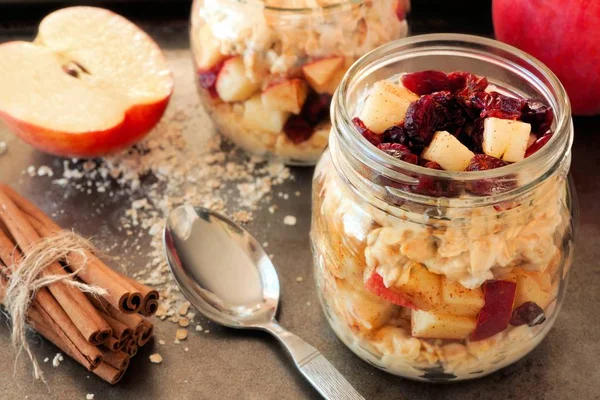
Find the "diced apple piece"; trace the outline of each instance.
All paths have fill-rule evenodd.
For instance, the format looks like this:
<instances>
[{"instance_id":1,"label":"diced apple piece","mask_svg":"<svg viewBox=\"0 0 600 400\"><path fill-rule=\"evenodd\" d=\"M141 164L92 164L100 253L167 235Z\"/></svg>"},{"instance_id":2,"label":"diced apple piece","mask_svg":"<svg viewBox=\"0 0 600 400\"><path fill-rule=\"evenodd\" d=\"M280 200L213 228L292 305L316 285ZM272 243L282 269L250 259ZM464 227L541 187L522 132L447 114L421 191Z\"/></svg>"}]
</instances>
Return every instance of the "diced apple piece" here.
<instances>
[{"instance_id":1,"label":"diced apple piece","mask_svg":"<svg viewBox=\"0 0 600 400\"><path fill-rule=\"evenodd\" d=\"M340 69L344 63L344 57L336 57L327 58L321 59L307 63L302 68L303 73L308 82L316 91L318 87L321 87L328 83L334 75L338 69Z\"/></svg>"},{"instance_id":2,"label":"diced apple piece","mask_svg":"<svg viewBox=\"0 0 600 400\"><path fill-rule=\"evenodd\" d=\"M278 133L282 132L285 123L289 115L289 113L268 108L263 103L261 95L257 94L244 103L244 108L243 123L249 128L267 132Z\"/></svg>"},{"instance_id":3,"label":"diced apple piece","mask_svg":"<svg viewBox=\"0 0 600 400\"><path fill-rule=\"evenodd\" d=\"M359 117L364 122L365 126L375 133L380 134L389 128L402 122L405 117L406 111L412 102L418 100L418 96L407 89L401 86L392 83L386 80L382 80L375 83L371 92L367 98Z\"/></svg>"},{"instance_id":4,"label":"diced apple piece","mask_svg":"<svg viewBox=\"0 0 600 400\"><path fill-rule=\"evenodd\" d=\"M483 291L485 303L477 317L477 326L468 339L475 341L486 339L499 333L506 329L511 318L517 285L513 282L502 280L489 280L483 283Z\"/></svg>"},{"instance_id":5,"label":"diced apple piece","mask_svg":"<svg viewBox=\"0 0 600 400\"><path fill-rule=\"evenodd\" d=\"M439 308L439 310L451 315L476 317L477 315L484 305L484 299L482 290L480 288L468 289L457 282L451 282L445 276L442 280L442 304Z\"/></svg>"},{"instance_id":6,"label":"diced apple piece","mask_svg":"<svg viewBox=\"0 0 600 400\"><path fill-rule=\"evenodd\" d=\"M552 285L550 281L545 279L544 275L548 276L549 275L535 272L531 272L520 269L515 269L515 272L517 280L517 286L515 300L515 307L518 307L524 303L531 301L535 303L543 309L554 299L554 293L552 293Z\"/></svg>"},{"instance_id":7,"label":"diced apple piece","mask_svg":"<svg viewBox=\"0 0 600 400\"><path fill-rule=\"evenodd\" d=\"M524 123L517 121L520 124L518 125L519 129L514 129L512 134L507 148L503 155L502 159L507 162L515 162L522 161L525 157L525 153L528 147L528 143L531 130L531 125L527 123Z\"/></svg>"},{"instance_id":8,"label":"diced apple piece","mask_svg":"<svg viewBox=\"0 0 600 400\"><path fill-rule=\"evenodd\" d=\"M446 131L439 131L435 133L431 143L423 152L421 156L425 160L437 162L443 169L451 171L464 171L467 167L474 156L474 154L455 137Z\"/></svg>"},{"instance_id":9,"label":"diced apple piece","mask_svg":"<svg viewBox=\"0 0 600 400\"><path fill-rule=\"evenodd\" d=\"M525 137L525 147L530 135L531 127L529 124L517 121L495 118L486 118L484 121L483 142L482 146L485 154L498 158L502 158L511 145L511 151L508 158L514 158L518 156L522 145L523 137ZM511 144L512 136L516 136L514 144L514 150ZM524 157L526 147L522 154Z\"/></svg>"},{"instance_id":10,"label":"diced apple piece","mask_svg":"<svg viewBox=\"0 0 600 400\"><path fill-rule=\"evenodd\" d=\"M469 336L476 328L476 319L473 317L457 316L437 313L420 310L413 310L411 316L411 324L412 336L421 338L442 339L463 339Z\"/></svg>"},{"instance_id":11,"label":"diced apple piece","mask_svg":"<svg viewBox=\"0 0 600 400\"><path fill-rule=\"evenodd\" d=\"M397 291L392 288L387 288L384 283L383 278L379 274L375 272L371 276L365 283L365 288L374 294L389 302L405 307L416 308L413 304L404 297L402 293Z\"/></svg>"},{"instance_id":12,"label":"diced apple piece","mask_svg":"<svg viewBox=\"0 0 600 400\"><path fill-rule=\"evenodd\" d=\"M192 38L192 43L195 48L197 56L196 61L199 69L203 70L207 70L212 68L219 63L224 60L225 56L220 51L220 41L213 35L211 27L208 25L203 25L199 30L197 36Z\"/></svg>"},{"instance_id":13,"label":"diced apple piece","mask_svg":"<svg viewBox=\"0 0 600 400\"><path fill-rule=\"evenodd\" d=\"M441 281L440 276L429 271L423 265L416 265L411 269L408 281L404 283L397 282L389 288L397 293L401 293L403 297L417 308L423 310L431 310L441 302Z\"/></svg>"},{"instance_id":14,"label":"diced apple piece","mask_svg":"<svg viewBox=\"0 0 600 400\"><path fill-rule=\"evenodd\" d=\"M259 82L252 82L246 75L245 67L241 57L234 57L225 61L221 70L217 78L216 86L216 90L219 96L223 101L230 102L243 101L251 97L259 88Z\"/></svg>"},{"instance_id":15,"label":"diced apple piece","mask_svg":"<svg viewBox=\"0 0 600 400\"><path fill-rule=\"evenodd\" d=\"M329 81L322 85L317 85L313 82L311 86L317 93L324 94L328 94L333 95L343 78L346 72L346 68L341 68L335 72Z\"/></svg>"},{"instance_id":16,"label":"diced apple piece","mask_svg":"<svg viewBox=\"0 0 600 400\"><path fill-rule=\"evenodd\" d=\"M353 322L368 330L377 329L386 323L398 307L366 291L361 291L356 288L350 286L346 281L340 280L336 280L338 291L338 300L343 304L349 315L354 320Z\"/></svg>"},{"instance_id":17,"label":"diced apple piece","mask_svg":"<svg viewBox=\"0 0 600 400\"><path fill-rule=\"evenodd\" d=\"M279 111L290 112L294 114L299 114L306 99L307 98L308 90L307 84L301 79L292 79L278 82L268 86L262 94L262 100L266 107Z\"/></svg>"}]
</instances>

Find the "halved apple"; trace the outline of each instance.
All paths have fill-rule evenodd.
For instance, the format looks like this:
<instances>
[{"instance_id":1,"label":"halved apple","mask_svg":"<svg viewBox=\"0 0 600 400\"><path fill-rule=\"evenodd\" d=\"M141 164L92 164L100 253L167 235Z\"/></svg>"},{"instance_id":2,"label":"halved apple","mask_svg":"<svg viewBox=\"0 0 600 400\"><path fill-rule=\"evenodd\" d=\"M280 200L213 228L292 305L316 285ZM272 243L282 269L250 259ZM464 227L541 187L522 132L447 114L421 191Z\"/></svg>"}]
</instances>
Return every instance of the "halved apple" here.
<instances>
[{"instance_id":1,"label":"halved apple","mask_svg":"<svg viewBox=\"0 0 600 400\"><path fill-rule=\"evenodd\" d=\"M262 92L262 100L266 107L276 110L298 114L300 113L308 94L308 88L306 83L303 79L294 79L279 81L271 84Z\"/></svg>"},{"instance_id":2,"label":"halved apple","mask_svg":"<svg viewBox=\"0 0 600 400\"><path fill-rule=\"evenodd\" d=\"M342 57L336 56L334 57L325 58L312 61L302 66L302 70L305 77L308 82L315 91L319 92L319 89L326 85L332 78L336 72L341 68L344 63L344 58Z\"/></svg>"},{"instance_id":3,"label":"halved apple","mask_svg":"<svg viewBox=\"0 0 600 400\"><path fill-rule=\"evenodd\" d=\"M382 80L375 83L372 90L367 98L359 116L367 128L375 133L380 134L391 127L403 121L405 117L406 111L412 102L418 100L418 96L407 89L403 87L386 80Z\"/></svg>"},{"instance_id":4,"label":"halved apple","mask_svg":"<svg viewBox=\"0 0 600 400\"><path fill-rule=\"evenodd\" d=\"M412 336L421 338L442 339L463 339L469 336L476 328L476 321L474 317L457 316L420 310L413 310L411 314L411 330Z\"/></svg>"},{"instance_id":5,"label":"halved apple","mask_svg":"<svg viewBox=\"0 0 600 400\"><path fill-rule=\"evenodd\" d=\"M90 157L106 154L129 146L141 139L161 118L168 104L173 88L173 77L159 48L149 36L128 20L107 10L91 7L71 7L54 12L42 20L35 43L11 42L0 45L0 118L21 138L39 150L65 156Z\"/></svg>"},{"instance_id":6,"label":"halved apple","mask_svg":"<svg viewBox=\"0 0 600 400\"><path fill-rule=\"evenodd\" d=\"M511 318L517 285L516 283L505 280L489 280L483 283L483 289L485 304L477 316L477 326L468 339L474 341L486 339L499 333L506 329Z\"/></svg>"},{"instance_id":7,"label":"halved apple","mask_svg":"<svg viewBox=\"0 0 600 400\"><path fill-rule=\"evenodd\" d=\"M241 57L239 56L227 59L224 63L217 77L215 88L217 93L222 100L226 102L236 102L246 100L252 96L260 87L259 83L253 81L247 77L245 67Z\"/></svg>"}]
</instances>

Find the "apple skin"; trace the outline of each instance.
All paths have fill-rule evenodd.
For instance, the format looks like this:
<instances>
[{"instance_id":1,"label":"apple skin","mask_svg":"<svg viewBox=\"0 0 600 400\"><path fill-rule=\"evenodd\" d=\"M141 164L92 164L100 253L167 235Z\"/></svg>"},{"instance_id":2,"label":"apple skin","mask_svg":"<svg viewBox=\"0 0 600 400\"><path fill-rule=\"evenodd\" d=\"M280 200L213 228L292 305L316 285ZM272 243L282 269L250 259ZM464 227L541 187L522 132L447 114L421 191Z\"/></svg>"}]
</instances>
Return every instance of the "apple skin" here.
<instances>
[{"instance_id":1,"label":"apple skin","mask_svg":"<svg viewBox=\"0 0 600 400\"><path fill-rule=\"evenodd\" d=\"M20 120L0 111L0 120L3 120L7 127L23 140L38 150L52 154L67 157L91 158L110 154L126 148L134 144L146 136L149 132L161 119L168 105L171 95L154 103L137 105L127 111L122 122L114 127L106 130L71 133L52 130Z\"/></svg>"},{"instance_id":2,"label":"apple skin","mask_svg":"<svg viewBox=\"0 0 600 400\"><path fill-rule=\"evenodd\" d=\"M507 328L512 315L512 311L516 293L517 283L504 280L488 280L482 285L484 296L484 305L477 317L477 324L475 329L468 338L472 341L476 341L486 339L497 334Z\"/></svg>"},{"instance_id":3,"label":"apple skin","mask_svg":"<svg viewBox=\"0 0 600 400\"><path fill-rule=\"evenodd\" d=\"M378 273L374 272L371 276L365 283L366 289L385 300L397 305L410 308L417 309L416 306L406 299L398 292L388 288L385 285L382 277Z\"/></svg>"},{"instance_id":4,"label":"apple skin","mask_svg":"<svg viewBox=\"0 0 600 400\"><path fill-rule=\"evenodd\" d=\"M558 77L566 89L572 104L573 113L577 115L595 115L600 113L600 52L597 47L600 42L600 0L493 0L493 22L497 39L514 46L534 56L547 65Z\"/></svg>"}]
</instances>

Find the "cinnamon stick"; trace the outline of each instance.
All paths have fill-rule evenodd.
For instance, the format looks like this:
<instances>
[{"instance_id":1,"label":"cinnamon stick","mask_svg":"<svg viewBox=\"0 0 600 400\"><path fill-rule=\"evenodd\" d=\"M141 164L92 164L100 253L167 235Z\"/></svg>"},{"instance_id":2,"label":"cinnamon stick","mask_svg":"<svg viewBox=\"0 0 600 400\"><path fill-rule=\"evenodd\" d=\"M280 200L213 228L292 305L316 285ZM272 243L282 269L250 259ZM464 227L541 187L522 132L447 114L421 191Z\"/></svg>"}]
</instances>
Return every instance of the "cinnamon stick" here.
<instances>
[{"instance_id":1,"label":"cinnamon stick","mask_svg":"<svg viewBox=\"0 0 600 400\"><path fill-rule=\"evenodd\" d=\"M49 325L64 345L69 348L72 357L89 370L95 369L101 360L101 354L98 349L87 341L47 288L41 288L35 295L32 301L32 306L29 311L40 316L32 321L39 323L43 320L46 325ZM5 265L13 266L21 261L21 256L10 239L0 229L0 269L4 276L10 275L10 268Z\"/></svg>"},{"instance_id":2,"label":"cinnamon stick","mask_svg":"<svg viewBox=\"0 0 600 400\"><path fill-rule=\"evenodd\" d=\"M80 290L61 281L49 284L48 289L86 339L93 344L101 344L112 331L107 323L102 319L96 310L89 302ZM27 218L4 192L0 189L0 217L23 252L28 253L36 242L40 240L40 237L30 224ZM41 276L60 275L67 275L60 264L54 262L42 272Z\"/></svg>"},{"instance_id":3,"label":"cinnamon stick","mask_svg":"<svg viewBox=\"0 0 600 400\"><path fill-rule=\"evenodd\" d=\"M122 378L126 370L119 370L106 363L103 362L92 372L107 382L113 385L119 382Z\"/></svg>"},{"instance_id":4,"label":"cinnamon stick","mask_svg":"<svg viewBox=\"0 0 600 400\"><path fill-rule=\"evenodd\" d=\"M144 319L144 329L139 337L137 341L138 346L141 347L145 345L151 338L153 334L154 326L148 319Z\"/></svg>"},{"instance_id":5,"label":"cinnamon stick","mask_svg":"<svg viewBox=\"0 0 600 400\"><path fill-rule=\"evenodd\" d=\"M144 318L138 314L125 314L121 312L101 297L96 297L90 294L86 294L89 301L99 310L106 313L116 320L122 323L131 329L133 333L132 336L137 339L141 334L144 328L143 322Z\"/></svg>"},{"instance_id":6,"label":"cinnamon stick","mask_svg":"<svg viewBox=\"0 0 600 400\"><path fill-rule=\"evenodd\" d=\"M142 315L147 316L151 316L155 314L158 308L159 292L135 280L128 277L125 277L131 284L133 286L142 294L143 298L143 304L139 311Z\"/></svg>"},{"instance_id":7,"label":"cinnamon stick","mask_svg":"<svg viewBox=\"0 0 600 400\"><path fill-rule=\"evenodd\" d=\"M130 357L134 357L136 355L139 348L137 344L137 343L136 339L132 338L126 344L123 350L127 353L128 353Z\"/></svg>"},{"instance_id":8,"label":"cinnamon stick","mask_svg":"<svg viewBox=\"0 0 600 400\"><path fill-rule=\"evenodd\" d=\"M106 313L101 313L102 316L112 329L112 336L116 338L120 341L128 340L132 336L133 332L131 328L117 320L116 320Z\"/></svg>"},{"instance_id":9,"label":"cinnamon stick","mask_svg":"<svg viewBox=\"0 0 600 400\"><path fill-rule=\"evenodd\" d=\"M103 356L104 362L110 365L114 368L118 370L123 371L128 368L130 362L130 358L128 354L122 351L114 352L108 351L104 351Z\"/></svg>"},{"instance_id":10,"label":"cinnamon stick","mask_svg":"<svg viewBox=\"0 0 600 400\"><path fill-rule=\"evenodd\" d=\"M106 289L108 293L105 297L108 302L123 312L127 312L131 313L140 311L143 304L143 296L126 278L106 265L89 251L85 251L85 257L77 253L70 253L69 258L72 269L77 272L78 277L85 283L102 287ZM38 234L43 237L47 237L62 230L57 224L34 205L14 191L6 186L0 186L0 189L4 191L27 216L29 221Z\"/></svg>"},{"instance_id":11,"label":"cinnamon stick","mask_svg":"<svg viewBox=\"0 0 600 400\"><path fill-rule=\"evenodd\" d=\"M123 349L124 346L128 343L131 338L131 337L123 339L120 339L113 336L109 336L105 342L103 344L105 347L111 351L115 352Z\"/></svg>"}]
</instances>

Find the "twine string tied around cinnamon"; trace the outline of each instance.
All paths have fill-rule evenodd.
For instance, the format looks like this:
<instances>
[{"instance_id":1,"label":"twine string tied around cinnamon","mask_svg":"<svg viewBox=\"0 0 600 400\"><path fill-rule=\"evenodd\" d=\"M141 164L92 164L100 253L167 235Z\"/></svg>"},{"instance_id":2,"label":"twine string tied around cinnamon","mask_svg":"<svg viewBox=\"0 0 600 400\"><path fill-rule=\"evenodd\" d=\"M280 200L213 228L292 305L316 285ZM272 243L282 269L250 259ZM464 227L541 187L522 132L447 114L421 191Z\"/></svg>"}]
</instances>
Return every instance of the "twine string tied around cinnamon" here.
<instances>
[{"instance_id":1,"label":"twine string tied around cinnamon","mask_svg":"<svg viewBox=\"0 0 600 400\"><path fill-rule=\"evenodd\" d=\"M86 251L90 251L94 248L88 241L72 231L62 230L48 237L40 239L29 250L24 258L12 268L11 276L7 276L8 284L5 290L5 298L3 304L12 321L11 341L17 350L17 359L23 349L27 354L33 365L33 372L36 379L42 378L42 371L26 340L26 334L27 312L37 291L42 288L58 282L73 286L85 293L101 296L107 294L106 289L99 287L82 283L74 279L79 270L70 273L41 276L43 270L54 263L64 261L68 264L69 254L76 254L81 256L83 260L82 265L87 263Z\"/></svg>"}]
</instances>

